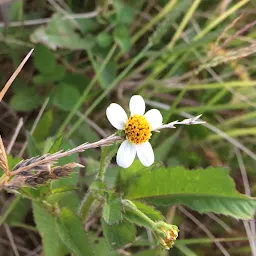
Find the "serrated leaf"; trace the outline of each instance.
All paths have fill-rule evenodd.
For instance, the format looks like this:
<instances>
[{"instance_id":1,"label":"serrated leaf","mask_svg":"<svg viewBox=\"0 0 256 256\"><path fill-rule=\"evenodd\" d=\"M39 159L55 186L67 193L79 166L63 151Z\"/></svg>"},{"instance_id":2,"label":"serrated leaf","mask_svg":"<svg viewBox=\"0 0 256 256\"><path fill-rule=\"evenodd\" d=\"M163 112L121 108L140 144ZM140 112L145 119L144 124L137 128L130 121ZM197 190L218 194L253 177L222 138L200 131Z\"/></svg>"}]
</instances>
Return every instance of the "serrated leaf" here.
<instances>
[{"instance_id":1,"label":"serrated leaf","mask_svg":"<svg viewBox=\"0 0 256 256\"><path fill-rule=\"evenodd\" d=\"M64 83L74 86L78 89L81 94L89 84L91 80L89 77L84 74L70 73L65 72L65 78L63 80Z\"/></svg>"},{"instance_id":2,"label":"serrated leaf","mask_svg":"<svg viewBox=\"0 0 256 256\"><path fill-rule=\"evenodd\" d=\"M125 191L130 182L132 182L132 179L143 172L148 172L149 170L150 169L142 165L140 161L136 159L130 167L125 169L120 167L119 168L118 187L120 190Z\"/></svg>"},{"instance_id":3,"label":"serrated leaf","mask_svg":"<svg viewBox=\"0 0 256 256\"><path fill-rule=\"evenodd\" d=\"M186 170L182 167L177 167L175 168L161 168L148 172L144 172L138 177L133 179L129 184L125 191L126 198L136 200L142 200L157 205L168 206L178 204L184 204L201 213L213 212L220 214L228 215L236 218L247 219L252 217L256 208L256 199L241 194L235 190L235 186L233 181L230 177L227 170L221 167L195 170Z\"/></svg>"},{"instance_id":4,"label":"serrated leaf","mask_svg":"<svg viewBox=\"0 0 256 256\"><path fill-rule=\"evenodd\" d=\"M104 89L109 87L115 79L117 75L117 66L115 62L111 60L111 61L108 62L103 70L100 74L99 77L99 81L102 88ZM94 64L95 68L99 70L101 65L102 61L99 62Z\"/></svg>"},{"instance_id":5,"label":"serrated leaf","mask_svg":"<svg viewBox=\"0 0 256 256\"><path fill-rule=\"evenodd\" d=\"M116 10L117 14L117 22L120 23L128 25L129 24L134 20L135 11L132 7L128 1L127 2L123 1L113 1L113 4Z\"/></svg>"},{"instance_id":6,"label":"serrated leaf","mask_svg":"<svg viewBox=\"0 0 256 256\"><path fill-rule=\"evenodd\" d=\"M43 115L38 124L33 134L33 138L34 137L36 141L41 141L48 137L49 135L53 120L53 117L52 110L49 110Z\"/></svg>"},{"instance_id":7,"label":"serrated leaf","mask_svg":"<svg viewBox=\"0 0 256 256\"><path fill-rule=\"evenodd\" d=\"M35 89L36 88L27 88L24 90L16 92L12 98L11 99L10 104L14 110L19 111L27 112L36 109L40 104L40 99Z\"/></svg>"},{"instance_id":8,"label":"serrated leaf","mask_svg":"<svg viewBox=\"0 0 256 256\"><path fill-rule=\"evenodd\" d=\"M63 19L63 14L58 13L54 14L50 22L45 26L39 27L31 36L31 41L35 43L39 42L46 45L50 48L56 50L57 48L78 49L83 49L87 47L90 42L80 36L76 31L76 27L72 21Z\"/></svg>"},{"instance_id":9,"label":"serrated leaf","mask_svg":"<svg viewBox=\"0 0 256 256\"><path fill-rule=\"evenodd\" d=\"M110 250L107 244L106 243L105 239L103 238L97 237L99 238L96 238L94 245L95 255L100 256L117 256L121 255L119 254L118 253L114 251L110 251Z\"/></svg>"},{"instance_id":10,"label":"serrated leaf","mask_svg":"<svg viewBox=\"0 0 256 256\"><path fill-rule=\"evenodd\" d=\"M61 241L56 230L55 229L55 220L53 216L52 216L38 205L37 203L33 202L33 207L34 221L35 219L36 226L42 238L43 247L44 255L47 256L64 256L69 252Z\"/></svg>"},{"instance_id":11,"label":"serrated leaf","mask_svg":"<svg viewBox=\"0 0 256 256\"><path fill-rule=\"evenodd\" d=\"M73 212L77 212L78 208L79 208L80 202L79 198L76 192L76 187L74 186L64 186L56 189L52 189L51 194L47 197L47 201L52 204L58 203L59 207L66 207L73 211Z\"/></svg>"},{"instance_id":12,"label":"serrated leaf","mask_svg":"<svg viewBox=\"0 0 256 256\"><path fill-rule=\"evenodd\" d=\"M125 220L117 224L112 225L108 225L104 220L102 217L101 222L104 236L108 245L110 249L116 249L134 241L135 239L135 234L136 230L133 224Z\"/></svg>"},{"instance_id":13,"label":"serrated leaf","mask_svg":"<svg viewBox=\"0 0 256 256\"><path fill-rule=\"evenodd\" d=\"M37 45L34 52L34 63L36 67L40 72L45 73L52 73L56 66L56 60L54 55L46 46L42 45Z\"/></svg>"},{"instance_id":14,"label":"serrated leaf","mask_svg":"<svg viewBox=\"0 0 256 256\"><path fill-rule=\"evenodd\" d=\"M117 223L122 220L121 205L121 200L119 196L112 192L110 192L105 194L105 200L103 208L103 217L106 223L110 225Z\"/></svg>"},{"instance_id":15,"label":"serrated leaf","mask_svg":"<svg viewBox=\"0 0 256 256\"><path fill-rule=\"evenodd\" d=\"M59 235L61 239L72 252L77 256L93 256L94 254L89 243L89 238L78 216L74 215L72 211L64 207L61 211L59 216L56 221L56 225L58 232Z\"/></svg>"},{"instance_id":16,"label":"serrated leaf","mask_svg":"<svg viewBox=\"0 0 256 256\"><path fill-rule=\"evenodd\" d=\"M73 106L76 104L80 97L80 95L79 91L75 87L65 84L61 84L57 86L54 96L53 101L54 104L63 110L67 111L72 110Z\"/></svg>"},{"instance_id":17,"label":"serrated leaf","mask_svg":"<svg viewBox=\"0 0 256 256\"><path fill-rule=\"evenodd\" d=\"M66 71L64 66L62 65L57 64L53 70L51 70L51 73L43 74L39 74L35 76L34 75L33 82L36 84L44 85L49 83L50 82L55 82L60 81L64 78Z\"/></svg>"},{"instance_id":18,"label":"serrated leaf","mask_svg":"<svg viewBox=\"0 0 256 256\"><path fill-rule=\"evenodd\" d=\"M114 37L116 41L119 45L120 46L123 53L125 53L129 51L131 47L131 38L129 34L129 30L127 26L123 25L118 25L120 26L115 27L114 33Z\"/></svg>"}]
</instances>

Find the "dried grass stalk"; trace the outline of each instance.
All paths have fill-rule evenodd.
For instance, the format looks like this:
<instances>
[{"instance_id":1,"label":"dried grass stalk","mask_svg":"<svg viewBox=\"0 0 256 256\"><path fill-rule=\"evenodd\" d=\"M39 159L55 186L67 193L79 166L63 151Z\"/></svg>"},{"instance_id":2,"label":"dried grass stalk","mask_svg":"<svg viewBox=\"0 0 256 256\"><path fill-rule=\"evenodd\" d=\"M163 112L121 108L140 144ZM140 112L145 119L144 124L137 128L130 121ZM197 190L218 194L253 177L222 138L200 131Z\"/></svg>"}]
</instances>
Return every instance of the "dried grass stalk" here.
<instances>
[{"instance_id":1,"label":"dried grass stalk","mask_svg":"<svg viewBox=\"0 0 256 256\"><path fill-rule=\"evenodd\" d=\"M65 151L60 151L53 154L47 154L42 156L36 157L31 158L26 160L23 160L15 166L11 172L10 171L11 176L14 176L21 173L28 173L33 170L38 169L44 169L54 164L58 159L71 155L75 153L82 152L88 149L111 145L116 142L119 142L123 140L120 136L112 135L108 137L99 141L92 143L86 143L82 144L79 146L69 150Z\"/></svg>"},{"instance_id":2,"label":"dried grass stalk","mask_svg":"<svg viewBox=\"0 0 256 256\"><path fill-rule=\"evenodd\" d=\"M1 136L0 137L0 168L3 169L6 174L9 175L9 171L8 162L7 156L3 142Z\"/></svg>"},{"instance_id":3,"label":"dried grass stalk","mask_svg":"<svg viewBox=\"0 0 256 256\"><path fill-rule=\"evenodd\" d=\"M6 93L17 76L20 72L27 61L31 55L34 49L32 49L23 60L13 74L7 82L4 87L0 93L0 103L2 99Z\"/></svg>"}]
</instances>

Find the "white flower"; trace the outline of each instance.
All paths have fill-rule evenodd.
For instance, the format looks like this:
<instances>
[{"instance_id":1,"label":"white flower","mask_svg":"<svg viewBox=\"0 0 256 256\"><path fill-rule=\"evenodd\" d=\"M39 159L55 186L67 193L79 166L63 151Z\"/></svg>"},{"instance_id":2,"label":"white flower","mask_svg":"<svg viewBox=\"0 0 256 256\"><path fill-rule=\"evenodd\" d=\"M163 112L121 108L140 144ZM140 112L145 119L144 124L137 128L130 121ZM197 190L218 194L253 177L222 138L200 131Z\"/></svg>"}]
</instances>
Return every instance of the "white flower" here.
<instances>
[{"instance_id":1,"label":"white flower","mask_svg":"<svg viewBox=\"0 0 256 256\"><path fill-rule=\"evenodd\" d=\"M156 109L152 109L145 113L145 103L143 98L138 95L134 95L130 100L129 106L130 110L130 115L129 119L123 108L119 105L115 103L110 104L106 111L107 118L114 127L119 130L124 130L126 135L126 139L119 148L117 155L117 164L123 168L127 168L131 165L135 158L136 154L141 162L144 166L151 166L154 162L154 153L151 145L148 140L150 139L151 135L151 131L157 130L157 128L161 127L163 118L160 112Z\"/></svg>"}]
</instances>

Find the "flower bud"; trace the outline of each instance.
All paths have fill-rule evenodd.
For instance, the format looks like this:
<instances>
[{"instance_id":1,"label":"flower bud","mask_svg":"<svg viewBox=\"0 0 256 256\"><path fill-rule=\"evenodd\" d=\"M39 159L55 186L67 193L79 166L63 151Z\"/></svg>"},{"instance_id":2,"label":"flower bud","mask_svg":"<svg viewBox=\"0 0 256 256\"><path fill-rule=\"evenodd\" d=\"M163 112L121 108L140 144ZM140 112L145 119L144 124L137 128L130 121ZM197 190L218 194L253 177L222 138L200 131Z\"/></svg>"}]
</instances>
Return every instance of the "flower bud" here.
<instances>
[{"instance_id":1,"label":"flower bud","mask_svg":"<svg viewBox=\"0 0 256 256\"><path fill-rule=\"evenodd\" d=\"M168 250L174 245L174 241L177 239L179 230L177 226L168 224L164 222L160 221L155 223L155 229L157 234L159 238L159 243L160 241L161 246Z\"/></svg>"}]
</instances>

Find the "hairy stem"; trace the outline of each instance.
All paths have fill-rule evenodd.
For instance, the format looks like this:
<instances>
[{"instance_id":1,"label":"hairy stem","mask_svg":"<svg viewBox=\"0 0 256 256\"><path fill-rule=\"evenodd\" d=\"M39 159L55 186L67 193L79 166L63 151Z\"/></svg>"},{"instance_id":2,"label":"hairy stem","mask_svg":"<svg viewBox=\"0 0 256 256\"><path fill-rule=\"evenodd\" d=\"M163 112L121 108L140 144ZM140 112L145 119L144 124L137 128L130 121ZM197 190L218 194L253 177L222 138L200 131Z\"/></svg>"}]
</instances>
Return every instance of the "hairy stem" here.
<instances>
[{"instance_id":1,"label":"hairy stem","mask_svg":"<svg viewBox=\"0 0 256 256\"><path fill-rule=\"evenodd\" d=\"M94 195L93 195L92 191L90 191L85 195L84 199L83 199L78 213L81 219L82 223L86 223L87 218L90 210L91 206L93 203L95 199Z\"/></svg>"}]
</instances>

